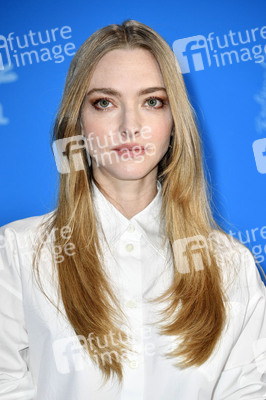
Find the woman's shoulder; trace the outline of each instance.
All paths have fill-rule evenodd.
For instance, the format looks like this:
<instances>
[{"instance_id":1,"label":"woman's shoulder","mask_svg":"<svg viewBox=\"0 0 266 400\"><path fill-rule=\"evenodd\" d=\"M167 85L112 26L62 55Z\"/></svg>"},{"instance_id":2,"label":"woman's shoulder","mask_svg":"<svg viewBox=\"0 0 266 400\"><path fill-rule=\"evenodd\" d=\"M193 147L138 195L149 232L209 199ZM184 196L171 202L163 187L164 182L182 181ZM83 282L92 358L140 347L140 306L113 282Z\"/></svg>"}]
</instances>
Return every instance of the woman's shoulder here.
<instances>
[{"instance_id":1,"label":"woman's shoulder","mask_svg":"<svg viewBox=\"0 0 266 400\"><path fill-rule=\"evenodd\" d=\"M4 232L7 231L11 231L15 233L22 233L36 230L40 225L48 220L55 214L55 210L53 210L47 213L35 216L28 217L16 220L0 226L0 231Z\"/></svg>"},{"instance_id":2,"label":"woman's shoulder","mask_svg":"<svg viewBox=\"0 0 266 400\"><path fill-rule=\"evenodd\" d=\"M45 223L52 219L55 213L55 210L46 213L41 215L28 217L16 220L8 223L0 227L0 248L4 251L18 251L20 252L28 248L38 241L38 239L42 236L43 232L42 228L44 223Z\"/></svg>"}]
</instances>

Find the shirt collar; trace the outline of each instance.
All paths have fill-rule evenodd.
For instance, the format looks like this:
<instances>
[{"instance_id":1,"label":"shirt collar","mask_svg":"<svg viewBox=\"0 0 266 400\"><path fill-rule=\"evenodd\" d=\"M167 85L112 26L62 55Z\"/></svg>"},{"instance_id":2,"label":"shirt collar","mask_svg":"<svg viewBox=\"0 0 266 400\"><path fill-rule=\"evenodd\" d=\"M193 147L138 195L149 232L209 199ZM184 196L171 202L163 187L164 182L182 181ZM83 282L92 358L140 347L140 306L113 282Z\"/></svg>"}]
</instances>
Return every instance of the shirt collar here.
<instances>
[{"instance_id":1,"label":"shirt collar","mask_svg":"<svg viewBox=\"0 0 266 400\"><path fill-rule=\"evenodd\" d=\"M158 252L164 257L166 257L167 248L163 244L163 240L165 236L164 217L161 221L160 213L162 205L162 191L161 184L157 179L157 193L151 202L141 211L130 219L127 218L105 197L92 180L93 193L92 191L94 208L96 213L96 219L99 226L107 241L110 248L115 243L126 230L130 231L131 224L133 225L137 233L143 235L154 248Z\"/></svg>"}]
</instances>

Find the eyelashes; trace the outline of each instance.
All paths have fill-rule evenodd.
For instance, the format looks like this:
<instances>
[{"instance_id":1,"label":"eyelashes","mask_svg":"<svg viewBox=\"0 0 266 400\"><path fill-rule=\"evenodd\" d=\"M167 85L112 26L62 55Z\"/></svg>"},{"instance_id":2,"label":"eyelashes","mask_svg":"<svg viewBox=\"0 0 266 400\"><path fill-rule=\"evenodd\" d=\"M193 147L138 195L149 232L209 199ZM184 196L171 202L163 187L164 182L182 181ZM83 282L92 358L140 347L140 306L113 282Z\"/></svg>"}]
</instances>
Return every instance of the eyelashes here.
<instances>
[{"instance_id":1,"label":"eyelashes","mask_svg":"<svg viewBox=\"0 0 266 400\"><path fill-rule=\"evenodd\" d=\"M109 98L105 97L101 97L92 102L92 106L97 110L100 111L104 111L111 107L99 107L99 103L102 101L104 101L106 105L106 103L112 103L112 102ZM151 100L154 101L160 102L162 106L158 107L152 106L148 106L148 108L155 109L162 109L166 104L166 102L163 98L155 96L151 96L145 100L145 103Z\"/></svg>"}]
</instances>

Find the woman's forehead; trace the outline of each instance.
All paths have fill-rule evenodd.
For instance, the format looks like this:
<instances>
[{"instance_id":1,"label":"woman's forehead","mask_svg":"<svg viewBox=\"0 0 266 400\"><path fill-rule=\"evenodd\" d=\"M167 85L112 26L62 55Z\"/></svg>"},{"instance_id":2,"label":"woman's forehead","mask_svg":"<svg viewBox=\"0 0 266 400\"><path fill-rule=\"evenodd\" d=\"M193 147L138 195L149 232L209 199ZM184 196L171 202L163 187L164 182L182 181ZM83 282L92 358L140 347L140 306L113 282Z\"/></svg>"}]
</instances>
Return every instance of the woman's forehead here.
<instances>
[{"instance_id":1,"label":"woman's forehead","mask_svg":"<svg viewBox=\"0 0 266 400\"><path fill-rule=\"evenodd\" d=\"M144 82L148 82L145 86L163 86L163 81L161 72L158 64L155 58L148 50L138 48L136 49L116 49L109 52L102 57L96 66L90 82L90 88L94 85L101 85L110 86L115 83L118 86L123 83L123 87L125 84L137 86L140 82L142 87Z\"/></svg>"}]
</instances>

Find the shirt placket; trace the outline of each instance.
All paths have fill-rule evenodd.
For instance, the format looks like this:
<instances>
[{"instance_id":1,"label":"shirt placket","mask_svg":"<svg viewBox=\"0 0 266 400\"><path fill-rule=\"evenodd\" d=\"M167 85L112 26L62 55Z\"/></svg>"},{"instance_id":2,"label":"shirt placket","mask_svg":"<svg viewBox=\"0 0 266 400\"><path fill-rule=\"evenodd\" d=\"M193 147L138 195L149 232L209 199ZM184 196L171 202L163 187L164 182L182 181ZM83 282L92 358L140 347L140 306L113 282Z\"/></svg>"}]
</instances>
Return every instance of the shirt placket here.
<instances>
[{"instance_id":1,"label":"shirt placket","mask_svg":"<svg viewBox=\"0 0 266 400\"><path fill-rule=\"evenodd\" d=\"M124 311L128 319L129 325L129 347L137 353L131 352L127 353L128 360L124 365L124 381L123 388L121 392L121 400L129 400L142 399L144 394L144 358L143 327L144 323L143 318L142 288L143 284L142 279L142 269L141 252L142 236L135 225L131 223L121 237L119 241L118 249L119 257L121 261L122 295L122 303Z\"/></svg>"}]
</instances>

